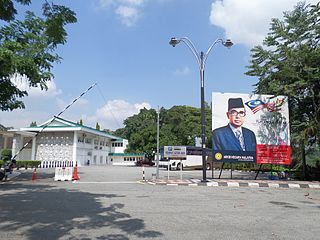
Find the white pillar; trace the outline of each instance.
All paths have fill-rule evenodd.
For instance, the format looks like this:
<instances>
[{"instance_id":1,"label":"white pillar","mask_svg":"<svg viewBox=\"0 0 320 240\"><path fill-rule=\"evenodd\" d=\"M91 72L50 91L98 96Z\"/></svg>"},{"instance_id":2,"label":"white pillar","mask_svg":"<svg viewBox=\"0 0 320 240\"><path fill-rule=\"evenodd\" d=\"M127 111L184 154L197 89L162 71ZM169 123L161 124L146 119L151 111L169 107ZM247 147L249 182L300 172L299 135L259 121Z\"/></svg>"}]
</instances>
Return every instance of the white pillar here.
<instances>
[{"instance_id":1,"label":"white pillar","mask_svg":"<svg viewBox=\"0 0 320 240\"><path fill-rule=\"evenodd\" d=\"M4 141L4 146L3 147L4 149L8 149L8 145L7 147L8 141L8 137L5 135L3 135ZM12 147L12 146L11 145L11 147Z\"/></svg>"},{"instance_id":2,"label":"white pillar","mask_svg":"<svg viewBox=\"0 0 320 240\"><path fill-rule=\"evenodd\" d=\"M36 137L32 137L32 147L31 156L31 160L36 160L36 155L35 157L36 149Z\"/></svg>"},{"instance_id":3,"label":"white pillar","mask_svg":"<svg viewBox=\"0 0 320 240\"><path fill-rule=\"evenodd\" d=\"M14 136L13 138L12 147L12 156L16 156L15 155L17 151L16 152L17 146L17 141L16 137L18 136Z\"/></svg>"},{"instance_id":4,"label":"white pillar","mask_svg":"<svg viewBox=\"0 0 320 240\"><path fill-rule=\"evenodd\" d=\"M74 163L74 165L77 161L77 152L78 136L77 131L74 131L73 147L73 155L72 160Z\"/></svg>"}]
</instances>

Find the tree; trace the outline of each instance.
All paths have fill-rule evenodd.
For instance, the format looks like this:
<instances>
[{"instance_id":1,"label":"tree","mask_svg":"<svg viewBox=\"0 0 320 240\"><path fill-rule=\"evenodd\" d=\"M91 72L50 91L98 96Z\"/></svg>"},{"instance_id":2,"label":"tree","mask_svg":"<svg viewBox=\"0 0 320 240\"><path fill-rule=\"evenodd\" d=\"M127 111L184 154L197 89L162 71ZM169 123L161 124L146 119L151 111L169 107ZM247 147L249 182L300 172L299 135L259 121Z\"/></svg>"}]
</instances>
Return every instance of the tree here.
<instances>
[{"instance_id":1,"label":"tree","mask_svg":"<svg viewBox=\"0 0 320 240\"><path fill-rule=\"evenodd\" d=\"M82 125L83 125L83 120L81 118L79 124Z\"/></svg>"},{"instance_id":2,"label":"tree","mask_svg":"<svg viewBox=\"0 0 320 240\"><path fill-rule=\"evenodd\" d=\"M1 158L3 161L7 161L11 160L12 156L12 151L9 149L3 149L1 152Z\"/></svg>"},{"instance_id":3,"label":"tree","mask_svg":"<svg viewBox=\"0 0 320 240\"><path fill-rule=\"evenodd\" d=\"M37 125L36 121L32 122L31 121L30 127L37 127Z\"/></svg>"},{"instance_id":4,"label":"tree","mask_svg":"<svg viewBox=\"0 0 320 240\"><path fill-rule=\"evenodd\" d=\"M171 145L188 145L195 146L195 137L201 136L200 116L201 116L200 110L201 109L187 106L175 106L168 110L164 108L160 108L160 146ZM115 131L115 136L120 136L129 140L128 152L142 152L147 154L150 156L156 151L157 121L157 113L155 109L141 109L139 113L126 119L124 122L125 127ZM208 126L211 122L211 110L206 107L206 120ZM211 142L211 128L208 127L206 132L207 138L207 147Z\"/></svg>"},{"instance_id":5,"label":"tree","mask_svg":"<svg viewBox=\"0 0 320 240\"><path fill-rule=\"evenodd\" d=\"M299 2L292 12L284 12L284 20L272 19L270 31L264 41L262 46L255 46L251 51L252 57L247 75L253 76L257 76L259 80L256 86L255 92L259 94L286 95L289 97L289 104L292 147L294 153L300 153L301 159L305 159L309 149L319 148L320 144L320 52L319 44L320 37L320 5L308 5ZM303 161L305 175L307 174L305 161ZM298 160L298 154L292 157Z\"/></svg>"},{"instance_id":6,"label":"tree","mask_svg":"<svg viewBox=\"0 0 320 240\"><path fill-rule=\"evenodd\" d=\"M109 129L103 129L102 131L108 134L113 135L114 135L114 131L113 131Z\"/></svg>"},{"instance_id":7,"label":"tree","mask_svg":"<svg viewBox=\"0 0 320 240\"><path fill-rule=\"evenodd\" d=\"M96 124L96 130L100 130L100 126L98 122Z\"/></svg>"},{"instance_id":8,"label":"tree","mask_svg":"<svg viewBox=\"0 0 320 240\"><path fill-rule=\"evenodd\" d=\"M53 78L51 71L53 63L61 61L61 57L55 53L57 46L66 42L67 34L64 28L67 23L74 23L77 21L75 13L65 6L56 5L52 3L45 2L42 7L43 13L43 17L38 17L32 11L27 11L23 20L16 20L17 11L12 0L0 1L0 20L6 22L0 26L0 111L11 111L18 108L24 108L24 103L19 99L28 95L28 93L19 89L11 80L14 78L23 78L27 80L30 87L39 87L43 90L47 88L46 82ZM17 3L25 5L31 4L31 0L16 0Z\"/></svg>"}]
</instances>

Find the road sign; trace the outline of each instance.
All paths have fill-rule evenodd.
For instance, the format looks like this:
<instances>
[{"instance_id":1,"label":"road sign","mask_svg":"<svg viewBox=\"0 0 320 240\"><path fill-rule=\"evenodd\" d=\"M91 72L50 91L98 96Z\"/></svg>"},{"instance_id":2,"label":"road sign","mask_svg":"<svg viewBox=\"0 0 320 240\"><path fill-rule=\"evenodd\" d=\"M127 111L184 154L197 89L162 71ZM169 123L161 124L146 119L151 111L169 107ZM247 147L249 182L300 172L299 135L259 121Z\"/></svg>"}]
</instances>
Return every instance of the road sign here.
<instances>
[{"instance_id":1,"label":"road sign","mask_svg":"<svg viewBox=\"0 0 320 240\"><path fill-rule=\"evenodd\" d=\"M165 158L176 159L185 159L187 157L187 153L186 146L164 146L164 156Z\"/></svg>"}]
</instances>

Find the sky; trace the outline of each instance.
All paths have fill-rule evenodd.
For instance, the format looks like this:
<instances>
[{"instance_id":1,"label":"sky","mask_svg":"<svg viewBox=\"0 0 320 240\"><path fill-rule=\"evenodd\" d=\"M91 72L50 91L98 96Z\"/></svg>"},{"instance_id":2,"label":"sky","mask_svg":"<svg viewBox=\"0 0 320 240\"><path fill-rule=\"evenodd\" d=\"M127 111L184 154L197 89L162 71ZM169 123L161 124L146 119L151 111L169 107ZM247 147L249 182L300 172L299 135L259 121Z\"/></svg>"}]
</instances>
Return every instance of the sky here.
<instances>
[{"instance_id":1,"label":"sky","mask_svg":"<svg viewBox=\"0 0 320 240\"><path fill-rule=\"evenodd\" d=\"M200 81L199 66L195 57L185 44L181 43L174 48L168 44L172 37L188 37L193 43L198 53L207 51L208 47L218 39L231 39L234 44L229 50L219 43L215 44L208 57L205 67L205 99L210 105L212 92L252 93L258 78L244 75L250 63L250 49L262 42L268 32L272 18L282 18L283 12L292 10L298 1L294 0L141 0L79 0L75 1L57 0L53 3L65 5L77 13L78 23L67 25L68 38L66 44L58 47L57 52L62 58L61 63L55 64L52 70L54 77L48 84L48 91L41 91L37 88L29 88L24 79L18 77L12 79L20 88L29 92L28 96L22 99L25 104L25 109L18 109L11 112L0 112L0 124L13 128L28 127L33 120L40 124L55 116L83 92L96 82L96 85L59 117L76 122L82 118L84 125L95 127L97 121L102 129L114 130L123 127L123 119L138 113L141 108L170 108L176 105L200 107ZM34 1L32 6L18 8L19 17L23 16L26 9L41 13L41 1ZM307 3L316 3L316 0L308 0Z\"/></svg>"}]
</instances>

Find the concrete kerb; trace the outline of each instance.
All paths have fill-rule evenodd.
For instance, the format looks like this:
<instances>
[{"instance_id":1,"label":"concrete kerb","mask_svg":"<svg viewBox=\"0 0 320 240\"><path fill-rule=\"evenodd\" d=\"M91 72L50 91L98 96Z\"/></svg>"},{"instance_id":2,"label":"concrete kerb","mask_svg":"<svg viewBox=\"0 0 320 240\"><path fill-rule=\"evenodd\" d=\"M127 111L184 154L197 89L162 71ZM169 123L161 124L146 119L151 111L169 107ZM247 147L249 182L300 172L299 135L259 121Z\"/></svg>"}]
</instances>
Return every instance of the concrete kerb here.
<instances>
[{"instance_id":1,"label":"concrete kerb","mask_svg":"<svg viewBox=\"0 0 320 240\"><path fill-rule=\"evenodd\" d=\"M228 187L239 188L243 187L258 188L280 188L295 189L300 188L307 189L305 188L316 189L320 189L320 182L293 181L261 180L235 180L229 179L231 180L225 179L221 180L221 179L208 180L208 182L203 182L199 179L168 179L170 180L164 179L151 179L146 182L151 185L182 186L190 186L194 187L196 186L219 187Z\"/></svg>"},{"instance_id":2,"label":"concrete kerb","mask_svg":"<svg viewBox=\"0 0 320 240\"><path fill-rule=\"evenodd\" d=\"M7 177L6 181L9 181L19 176L21 173L19 172L14 171L14 172L8 174ZM4 180L1 182L6 182Z\"/></svg>"}]
</instances>

